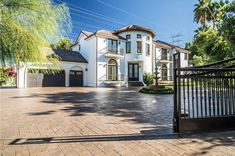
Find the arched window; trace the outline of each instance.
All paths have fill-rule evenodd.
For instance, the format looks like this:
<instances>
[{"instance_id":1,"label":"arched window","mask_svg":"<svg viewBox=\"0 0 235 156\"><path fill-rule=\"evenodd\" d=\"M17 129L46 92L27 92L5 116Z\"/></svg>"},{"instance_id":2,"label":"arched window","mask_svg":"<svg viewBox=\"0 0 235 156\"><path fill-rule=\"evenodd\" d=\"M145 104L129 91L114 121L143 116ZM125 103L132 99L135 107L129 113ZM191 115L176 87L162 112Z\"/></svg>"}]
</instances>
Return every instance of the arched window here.
<instances>
[{"instance_id":1,"label":"arched window","mask_svg":"<svg viewBox=\"0 0 235 156\"><path fill-rule=\"evenodd\" d=\"M116 81L117 79L117 74L118 76L117 72L118 72L117 68L117 64L116 60L112 59L110 61L109 59L108 66L108 80L112 81Z\"/></svg>"},{"instance_id":2,"label":"arched window","mask_svg":"<svg viewBox=\"0 0 235 156\"><path fill-rule=\"evenodd\" d=\"M167 66L168 65L164 64L162 66L162 74L161 72L162 79L163 81L167 81L168 74L167 71Z\"/></svg>"}]
</instances>

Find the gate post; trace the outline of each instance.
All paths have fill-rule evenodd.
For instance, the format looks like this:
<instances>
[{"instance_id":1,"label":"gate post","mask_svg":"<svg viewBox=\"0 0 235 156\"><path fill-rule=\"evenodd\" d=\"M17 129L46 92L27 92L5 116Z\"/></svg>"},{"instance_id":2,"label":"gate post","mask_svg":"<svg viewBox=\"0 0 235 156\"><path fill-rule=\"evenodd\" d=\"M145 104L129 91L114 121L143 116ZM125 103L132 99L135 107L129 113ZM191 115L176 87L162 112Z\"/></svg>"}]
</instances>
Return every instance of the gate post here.
<instances>
[{"instance_id":1,"label":"gate post","mask_svg":"<svg viewBox=\"0 0 235 156\"><path fill-rule=\"evenodd\" d=\"M177 75L179 71L180 65L180 53L177 53L173 55L173 77L174 93L174 106L173 123L173 128L174 132L179 133L179 115L178 108L179 102L178 104L179 100L178 102L179 99L178 94L179 94L178 92L180 89L178 91L178 87L179 83L177 86Z\"/></svg>"}]
</instances>

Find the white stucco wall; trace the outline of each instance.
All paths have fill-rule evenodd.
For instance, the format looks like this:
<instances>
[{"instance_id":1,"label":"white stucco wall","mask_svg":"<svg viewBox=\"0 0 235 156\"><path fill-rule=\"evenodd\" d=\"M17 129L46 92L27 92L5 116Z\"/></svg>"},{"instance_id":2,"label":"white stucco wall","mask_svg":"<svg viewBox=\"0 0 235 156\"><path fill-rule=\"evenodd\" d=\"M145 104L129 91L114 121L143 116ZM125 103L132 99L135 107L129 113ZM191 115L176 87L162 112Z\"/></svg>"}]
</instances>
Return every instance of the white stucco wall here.
<instances>
[{"instance_id":1,"label":"white stucco wall","mask_svg":"<svg viewBox=\"0 0 235 156\"><path fill-rule=\"evenodd\" d=\"M119 34L121 36L125 38L126 38L126 35L130 35L131 37L131 38L127 40L131 42L131 53L126 53L126 46L124 42L125 51L124 54L124 59L120 61L125 63L120 63L122 64L120 65L125 67L121 69L124 69L125 75L125 80L127 83L128 79L128 63L139 63L139 81L143 81L143 76L144 72L151 73L152 75L153 71L152 60L153 49L152 47L153 43L153 39L151 35L151 34L139 31L129 31L127 32L123 32ZM142 53L137 53L137 41L142 41ZM147 42L150 46L150 54L148 55L146 55L146 44ZM141 34L141 38L137 38L137 34ZM148 37L146 36L149 36L149 40L145 39Z\"/></svg>"},{"instance_id":2,"label":"white stucco wall","mask_svg":"<svg viewBox=\"0 0 235 156\"><path fill-rule=\"evenodd\" d=\"M88 61L87 68L87 75L86 84L87 86L91 86L95 87L97 85L96 76L96 65L97 67L96 60L96 40L97 40L95 36L92 37L88 39L85 38L88 37L81 33L81 37L80 35L77 46L74 47L73 50L78 51L80 52L84 58ZM79 50L79 44L81 49Z\"/></svg>"},{"instance_id":3,"label":"white stucco wall","mask_svg":"<svg viewBox=\"0 0 235 156\"><path fill-rule=\"evenodd\" d=\"M98 45L97 47L98 51L97 58L97 71L98 69L97 76L98 86L105 86L105 81L107 80L108 76L108 63L110 59L113 59L117 62L118 70L117 72L120 79L121 75L124 75L125 69L124 62L125 64L124 59L123 57L117 58L111 58L104 55L104 54L108 52L107 50L108 48L108 38L102 37L97 37L97 41ZM125 42L121 41L118 41L118 52L124 52L125 48Z\"/></svg>"}]
</instances>

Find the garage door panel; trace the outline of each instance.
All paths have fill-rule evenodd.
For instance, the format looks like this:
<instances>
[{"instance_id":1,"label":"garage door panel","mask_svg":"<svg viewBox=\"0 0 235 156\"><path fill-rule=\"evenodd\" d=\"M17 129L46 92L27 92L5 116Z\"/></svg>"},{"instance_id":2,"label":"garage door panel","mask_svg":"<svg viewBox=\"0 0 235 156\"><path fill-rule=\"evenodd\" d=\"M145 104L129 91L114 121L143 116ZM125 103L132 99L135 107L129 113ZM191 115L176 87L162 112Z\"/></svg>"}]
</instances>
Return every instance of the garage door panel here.
<instances>
[{"instance_id":1,"label":"garage door panel","mask_svg":"<svg viewBox=\"0 0 235 156\"><path fill-rule=\"evenodd\" d=\"M42 85L43 74L39 73L28 73L27 78L27 87L41 87Z\"/></svg>"},{"instance_id":2,"label":"garage door panel","mask_svg":"<svg viewBox=\"0 0 235 156\"><path fill-rule=\"evenodd\" d=\"M42 82L42 86L45 87L64 87L65 85L65 75L63 71L62 73L52 74L44 74L43 80Z\"/></svg>"},{"instance_id":3,"label":"garage door panel","mask_svg":"<svg viewBox=\"0 0 235 156\"><path fill-rule=\"evenodd\" d=\"M63 71L56 72L55 74L44 74L43 75L42 70L40 70L39 73L31 73L29 72L27 76L27 87L64 87L65 85L65 72Z\"/></svg>"},{"instance_id":4,"label":"garage door panel","mask_svg":"<svg viewBox=\"0 0 235 156\"><path fill-rule=\"evenodd\" d=\"M83 71L81 71L71 70L70 73L70 82L69 80L70 87L74 87L83 86Z\"/></svg>"}]
</instances>

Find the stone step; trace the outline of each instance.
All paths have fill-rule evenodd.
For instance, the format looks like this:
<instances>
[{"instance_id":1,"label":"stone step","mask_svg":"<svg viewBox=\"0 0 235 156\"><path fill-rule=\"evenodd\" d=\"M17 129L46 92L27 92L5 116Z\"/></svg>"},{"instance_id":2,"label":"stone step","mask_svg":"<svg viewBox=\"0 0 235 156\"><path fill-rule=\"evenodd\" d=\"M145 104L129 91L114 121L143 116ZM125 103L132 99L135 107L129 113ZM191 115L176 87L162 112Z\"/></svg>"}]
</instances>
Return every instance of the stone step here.
<instances>
[{"instance_id":1,"label":"stone step","mask_svg":"<svg viewBox=\"0 0 235 156\"><path fill-rule=\"evenodd\" d=\"M128 86L144 86L144 84L142 82L138 81L136 81L130 82L132 81L128 82Z\"/></svg>"}]
</instances>

